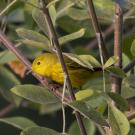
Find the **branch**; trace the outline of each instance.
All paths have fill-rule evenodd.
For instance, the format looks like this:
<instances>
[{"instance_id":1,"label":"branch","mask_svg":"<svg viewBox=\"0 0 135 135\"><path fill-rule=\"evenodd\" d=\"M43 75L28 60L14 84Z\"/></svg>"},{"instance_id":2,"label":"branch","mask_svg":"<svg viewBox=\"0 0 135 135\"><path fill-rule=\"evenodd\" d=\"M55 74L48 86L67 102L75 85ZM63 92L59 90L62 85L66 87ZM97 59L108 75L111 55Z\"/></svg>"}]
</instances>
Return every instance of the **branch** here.
<instances>
[{"instance_id":1,"label":"branch","mask_svg":"<svg viewBox=\"0 0 135 135\"><path fill-rule=\"evenodd\" d=\"M123 68L122 67L122 31L123 33L122 29L123 21L123 16L122 9L121 9L119 4L117 2L115 5L115 16L114 31L114 55L118 57L118 62L114 65L117 67ZM113 76L112 79L112 92L120 93L121 89L121 85L122 79L118 78Z\"/></svg>"},{"instance_id":2,"label":"branch","mask_svg":"<svg viewBox=\"0 0 135 135\"><path fill-rule=\"evenodd\" d=\"M103 33L104 40L108 38L106 37L109 37L113 32L114 28L114 24L111 24ZM98 47L97 39L96 38L92 40L86 47L86 49L96 49L94 48ZM129 16L133 14L134 10L134 8L132 8L127 12L125 13L123 19L123 24L125 22L128 17Z\"/></svg>"},{"instance_id":3,"label":"branch","mask_svg":"<svg viewBox=\"0 0 135 135\"><path fill-rule=\"evenodd\" d=\"M131 120L135 118L135 111L127 115L128 120Z\"/></svg>"},{"instance_id":4,"label":"branch","mask_svg":"<svg viewBox=\"0 0 135 135\"><path fill-rule=\"evenodd\" d=\"M134 69L135 63L135 59L134 59L127 65L126 65L123 69L125 73L129 72L133 67Z\"/></svg>"},{"instance_id":5,"label":"branch","mask_svg":"<svg viewBox=\"0 0 135 135\"><path fill-rule=\"evenodd\" d=\"M100 35L101 43L102 50L104 58L106 61L108 59L109 55L106 47L104 41L100 27L98 22L94 7L93 2L92 0L87 0L88 3L89 13L92 19L92 22L95 30L96 36L97 34ZM98 36L97 39L98 41Z\"/></svg>"},{"instance_id":6,"label":"branch","mask_svg":"<svg viewBox=\"0 0 135 135\"><path fill-rule=\"evenodd\" d=\"M46 0L42 0L43 8L43 12L46 18L46 20L48 27L51 37L56 49L58 57L60 61L64 75L64 76L67 81L67 83L66 84L69 91L70 96L72 101L76 100L73 90L70 78L68 72L66 65L64 61L64 57L63 57L61 49L59 43L56 32L53 25L49 12L47 6L47 2ZM83 122L81 118L81 116L79 112L75 111L75 115L80 129L82 135L87 135Z\"/></svg>"},{"instance_id":7,"label":"branch","mask_svg":"<svg viewBox=\"0 0 135 135\"><path fill-rule=\"evenodd\" d=\"M10 104L0 110L0 118L4 117L16 108L17 107L13 104Z\"/></svg>"}]
</instances>

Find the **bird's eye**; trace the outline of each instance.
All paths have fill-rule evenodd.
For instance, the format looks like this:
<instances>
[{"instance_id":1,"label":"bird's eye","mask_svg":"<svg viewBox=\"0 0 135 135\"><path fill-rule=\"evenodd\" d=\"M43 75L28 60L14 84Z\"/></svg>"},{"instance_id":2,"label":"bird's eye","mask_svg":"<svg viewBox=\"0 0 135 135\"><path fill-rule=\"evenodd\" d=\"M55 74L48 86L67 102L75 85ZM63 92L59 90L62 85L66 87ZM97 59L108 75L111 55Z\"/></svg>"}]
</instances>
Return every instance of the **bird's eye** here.
<instances>
[{"instance_id":1,"label":"bird's eye","mask_svg":"<svg viewBox=\"0 0 135 135\"><path fill-rule=\"evenodd\" d=\"M42 63L38 62L37 61L37 65L40 65Z\"/></svg>"}]
</instances>

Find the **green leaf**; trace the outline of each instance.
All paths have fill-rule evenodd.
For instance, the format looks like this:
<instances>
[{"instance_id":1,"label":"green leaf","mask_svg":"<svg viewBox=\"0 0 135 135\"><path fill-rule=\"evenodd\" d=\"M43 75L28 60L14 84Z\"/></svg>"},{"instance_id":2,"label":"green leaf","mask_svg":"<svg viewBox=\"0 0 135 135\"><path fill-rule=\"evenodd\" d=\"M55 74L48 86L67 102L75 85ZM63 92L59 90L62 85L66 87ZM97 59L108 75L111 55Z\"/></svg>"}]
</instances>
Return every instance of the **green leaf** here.
<instances>
[{"instance_id":1,"label":"green leaf","mask_svg":"<svg viewBox=\"0 0 135 135\"><path fill-rule=\"evenodd\" d=\"M135 134L135 130L134 126L131 125L130 127L130 131L129 131L128 135L134 135Z\"/></svg>"},{"instance_id":2,"label":"green leaf","mask_svg":"<svg viewBox=\"0 0 135 135\"><path fill-rule=\"evenodd\" d=\"M64 104L66 104L75 110L79 112L81 113L79 114L81 114L88 119L89 119L98 124L102 126L108 126L108 125L104 117L98 112L90 106L86 106L88 105L84 102L80 101L75 101L69 104L67 103Z\"/></svg>"},{"instance_id":3,"label":"green leaf","mask_svg":"<svg viewBox=\"0 0 135 135\"><path fill-rule=\"evenodd\" d=\"M126 100L120 95L115 93L109 92L111 93L107 93L112 100L115 101L117 107L118 106L119 107L121 111L127 111L129 109L127 100Z\"/></svg>"},{"instance_id":4,"label":"green leaf","mask_svg":"<svg viewBox=\"0 0 135 135\"><path fill-rule=\"evenodd\" d=\"M36 126L36 123L35 123L27 118L23 117L12 117L8 118L1 118L0 121L1 122L8 124L15 127L19 129L24 129L29 127Z\"/></svg>"},{"instance_id":5,"label":"green leaf","mask_svg":"<svg viewBox=\"0 0 135 135\"><path fill-rule=\"evenodd\" d=\"M74 54L70 53L63 53L63 55L67 57L73 61L84 67L91 69L93 69L92 65L88 62L84 62L79 56L79 55Z\"/></svg>"},{"instance_id":6,"label":"green leaf","mask_svg":"<svg viewBox=\"0 0 135 135\"><path fill-rule=\"evenodd\" d=\"M54 6L55 5L51 5L47 8L49 8L49 12L53 23L54 26L55 24L56 18L57 14L56 16L56 10Z\"/></svg>"},{"instance_id":7,"label":"green leaf","mask_svg":"<svg viewBox=\"0 0 135 135\"><path fill-rule=\"evenodd\" d=\"M78 31L65 36L59 38L59 42L61 46L62 45L73 40L77 39L81 37L85 34L85 29L81 28L83 29L81 29Z\"/></svg>"},{"instance_id":8,"label":"green leaf","mask_svg":"<svg viewBox=\"0 0 135 135\"><path fill-rule=\"evenodd\" d=\"M127 79L129 86L133 87L134 89L135 87L135 75L131 75L127 77Z\"/></svg>"},{"instance_id":9,"label":"green leaf","mask_svg":"<svg viewBox=\"0 0 135 135\"><path fill-rule=\"evenodd\" d=\"M114 64L118 61L118 57L117 56L114 56L110 57L104 65L103 67L104 69L109 67Z\"/></svg>"},{"instance_id":10,"label":"green leaf","mask_svg":"<svg viewBox=\"0 0 135 135\"><path fill-rule=\"evenodd\" d=\"M19 98L15 95L8 90L10 89L14 86L18 84L20 84L20 82L12 72L11 72L6 68L2 66L0 66L0 92L4 97L6 100L14 103L16 102L16 103L20 102L20 98Z\"/></svg>"},{"instance_id":11,"label":"green leaf","mask_svg":"<svg viewBox=\"0 0 135 135\"><path fill-rule=\"evenodd\" d=\"M44 88L39 86L28 84L26 85L18 85L12 88L11 91L17 95L27 99L33 102L42 104L55 103L59 101L58 99L47 90Z\"/></svg>"},{"instance_id":12,"label":"green leaf","mask_svg":"<svg viewBox=\"0 0 135 135\"><path fill-rule=\"evenodd\" d=\"M5 51L0 52L0 64L4 64L9 62L13 60L16 60L17 59L15 55L15 54L10 51L7 50Z\"/></svg>"},{"instance_id":13,"label":"green leaf","mask_svg":"<svg viewBox=\"0 0 135 135\"><path fill-rule=\"evenodd\" d=\"M96 132L94 124L92 121L85 119L83 122L87 131L87 134L90 135L95 135L95 130ZM81 135L80 130L76 121L74 122L73 122L68 131L69 135Z\"/></svg>"},{"instance_id":14,"label":"green leaf","mask_svg":"<svg viewBox=\"0 0 135 135\"><path fill-rule=\"evenodd\" d=\"M109 122L113 131L114 134L119 135L127 135L129 131L130 127L130 125L128 120L124 114L114 106L110 105L109 106Z\"/></svg>"},{"instance_id":15,"label":"green leaf","mask_svg":"<svg viewBox=\"0 0 135 135\"><path fill-rule=\"evenodd\" d=\"M76 92L78 93L75 93L76 100L82 100L87 98L93 95L93 91L89 90L91 89L85 89L87 90L83 90Z\"/></svg>"},{"instance_id":16,"label":"green leaf","mask_svg":"<svg viewBox=\"0 0 135 135\"><path fill-rule=\"evenodd\" d=\"M118 67L109 67L105 69L108 71L113 75L121 78L125 78L126 76L125 72L120 68Z\"/></svg>"},{"instance_id":17,"label":"green leaf","mask_svg":"<svg viewBox=\"0 0 135 135\"><path fill-rule=\"evenodd\" d=\"M61 17L66 15L69 8L71 8L74 4L74 2L67 0L69 1L61 0L60 1L57 8L57 18L61 18Z\"/></svg>"},{"instance_id":18,"label":"green leaf","mask_svg":"<svg viewBox=\"0 0 135 135\"><path fill-rule=\"evenodd\" d=\"M79 55L80 59L86 63L88 65L92 65L92 67L101 67L101 65L97 59L91 55Z\"/></svg>"},{"instance_id":19,"label":"green leaf","mask_svg":"<svg viewBox=\"0 0 135 135\"><path fill-rule=\"evenodd\" d=\"M101 67L100 63L91 55L78 55L70 53L63 53L63 55L67 57L77 63L82 66L90 69L93 70L93 67Z\"/></svg>"},{"instance_id":20,"label":"green leaf","mask_svg":"<svg viewBox=\"0 0 135 135\"><path fill-rule=\"evenodd\" d=\"M24 39L35 40L33 41L41 42L45 44L49 45L50 43L47 37L35 31L23 28L18 28L16 31L19 36L20 37Z\"/></svg>"},{"instance_id":21,"label":"green leaf","mask_svg":"<svg viewBox=\"0 0 135 135\"><path fill-rule=\"evenodd\" d=\"M77 21L77 20L81 20L79 21L83 20L90 19L90 17L87 10L85 9L72 8L74 7L70 8L69 7L67 14L69 16L73 19Z\"/></svg>"},{"instance_id":22,"label":"green leaf","mask_svg":"<svg viewBox=\"0 0 135 135\"><path fill-rule=\"evenodd\" d=\"M84 21L76 21L71 18L67 16L63 16L63 17L57 19L57 23L59 26L61 28L65 31L69 33L72 33L77 31L81 29L82 28L84 28L86 30L84 36L85 37L91 37L95 36L95 33L93 27L90 26L92 26L92 22L88 19Z\"/></svg>"},{"instance_id":23,"label":"green leaf","mask_svg":"<svg viewBox=\"0 0 135 135\"><path fill-rule=\"evenodd\" d=\"M95 91L94 89L93 91L93 95L89 97L85 100L85 104L86 102L87 106L91 106L91 107L96 109L96 111L103 113L105 110L107 106L106 97L106 95L101 93L100 94L96 92Z\"/></svg>"},{"instance_id":24,"label":"green leaf","mask_svg":"<svg viewBox=\"0 0 135 135\"><path fill-rule=\"evenodd\" d=\"M57 111L60 110L62 105L61 106L61 102L58 102L54 103L44 104L40 106L40 114L43 114L41 115L45 114L49 114Z\"/></svg>"},{"instance_id":25,"label":"green leaf","mask_svg":"<svg viewBox=\"0 0 135 135\"><path fill-rule=\"evenodd\" d=\"M128 77L127 77L123 79L122 84L121 94L124 98L128 99L129 98L133 98L135 95L135 89L133 85L132 86L128 79ZM134 82L133 81L133 83L134 83Z\"/></svg>"},{"instance_id":26,"label":"green leaf","mask_svg":"<svg viewBox=\"0 0 135 135\"><path fill-rule=\"evenodd\" d=\"M130 50L132 55L135 56L135 40L133 40Z\"/></svg>"},{"instance_id":27,"label":"green leaf","mask_svg":"<svg viewBox=\"0 0 135 135\"><path fill-rule=\"evenodd\" d=\"M36 126L38 127L33 127L24 129L21 133L20 135L59 135L61 134L56 131L48 128L42 127Z\"/></svg>"},{"instance_id":28,"label":"green leaf","mask_svg":"<svg viewBox=\"0 0 135 135\"><path fill-rule=\"evenodd\" d=\"M32 16L35 21L40 29L40 30L44 32L44 34L48 36L49 38L49 34L46 21L45 16L42 11L36 8L35 8L32 13Z\"/></svg>"}]
</instances>

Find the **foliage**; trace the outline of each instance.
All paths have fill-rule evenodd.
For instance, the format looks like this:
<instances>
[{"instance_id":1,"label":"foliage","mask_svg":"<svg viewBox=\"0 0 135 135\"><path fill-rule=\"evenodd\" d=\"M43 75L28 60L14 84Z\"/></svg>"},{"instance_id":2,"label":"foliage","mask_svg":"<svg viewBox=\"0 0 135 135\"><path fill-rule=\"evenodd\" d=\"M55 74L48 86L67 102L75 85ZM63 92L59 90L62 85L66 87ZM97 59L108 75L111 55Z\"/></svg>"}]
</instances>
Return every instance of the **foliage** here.
<instances>
[{"instance_id":1,"label":"foliage","mask_svg":"<svg viewBox=\"0 0 135 135\"><path fill-rule=\"evenodd\" d=\"M126 73L119 67L113 66L118 62L119 58L113 55L113 36L107 37L106 43L110 56L103 66L100 60L98 47L95 44L95 49L87 49L92 46L90 42L96 35L92 23L92 18L89 16L87 0L47 0L49 12L54 26L57 33L58 40L61 46L63 53L63 55L83 67L91 71L100 69L101 71L91 78L80 90L75 92L76 100L77 101L69 102L64 101L65 108L69 110L71 109L80 113L83 119L88 135L96 135L96 133L102 134L105 132L104 129L108 128L112 129L113 134L124 135L134 135L135 129L130 123L134 124L135 123L128 120L126 111L129 111L131 105L128 105L128 101L132 98L134 101L135 93L135 76L133 70L132 73L134 74ZM57 116L57 111L61 113L61 108L62 104L60 99L53 94L53 92L48 91L48 87L42 86L34 79L32 75L27 75L27 70L21 61L14 65L14 61L18 60L15 54L3 46L1 39L0 42L0 84L1 102L14 104L19 111L20 107L34 110L40 114L51 117L58 116L58 120L52 122L50 128L46 122L43 126L40 122L34 122L29 115L26 114L25 117L20 116L19 112L16 117L10 113L10 117L4 118L0 118L0 123L5 123L19 129L21 135L54 135L61 134L61 128L58 128L57 122L59 126L59 120L62 119L62 115ZM4 32L9 39L14 43L15 47L21 50L22 54L32 61L40 54L43 52L56 52L48 25L44 14L41 9L41 3L37 0L0 0L0 30ZM125 23L125 33L123 33L123 65L124 67L133 60L135 55L134 22L135 0L117 0L124 12L130 12L133 14L123 17L127 19ZM94 0L94 7L95 7L98 20L103 31L107 29L114 21L114 10L116 1L100 0ZM111 92L111 76L122 78L121 92L120 94ZM71 120L69 121L66 132L70 135L79 135L80 132L76 121ZM72 117L72 113L65 113L68 118ZM26 74L24 76L20 76L23 70ZM103 82L103 71L104 71L105 82ZM18 67L20 62L24 66ZM20 72L16 75L16 69ZM113 101L116 106L111 105ZM61 88L58 92L62 93ZM68 91L66 91L66 96L68 95ZM61 127L64 125L60 124Z\"/></svg>"}]
</instances>

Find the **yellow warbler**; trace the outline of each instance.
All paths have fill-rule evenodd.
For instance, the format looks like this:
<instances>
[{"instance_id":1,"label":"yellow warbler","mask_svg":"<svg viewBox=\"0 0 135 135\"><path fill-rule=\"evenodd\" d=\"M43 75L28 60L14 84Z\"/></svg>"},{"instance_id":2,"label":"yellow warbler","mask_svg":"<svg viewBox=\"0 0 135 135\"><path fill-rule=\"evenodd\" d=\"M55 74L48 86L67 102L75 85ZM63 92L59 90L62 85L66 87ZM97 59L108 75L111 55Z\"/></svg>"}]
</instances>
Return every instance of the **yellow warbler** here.
<instances>
[{"instance_id":1,"label":"yellow warbler","mask_svg":"<svg viewBox=\"0 0 135 135\"><path fill-rule=\"evenodd\" d=\"M32 67L32 71L42 76L47 77L56 82L63 85L64 83L64 77L61 65L57 56L55 55L57 54L49 53L44 53L37 57L33 62ZM94 71L91 70L87 68L82 66L70 59L65 56L64 55L64 60L66 64L70 79L71 79L72 86L75 88L79 88L89 80L93 75ZM101 69L98 69L98 71L100 70L101 72Z\"/></svg>"}]
</instances>

